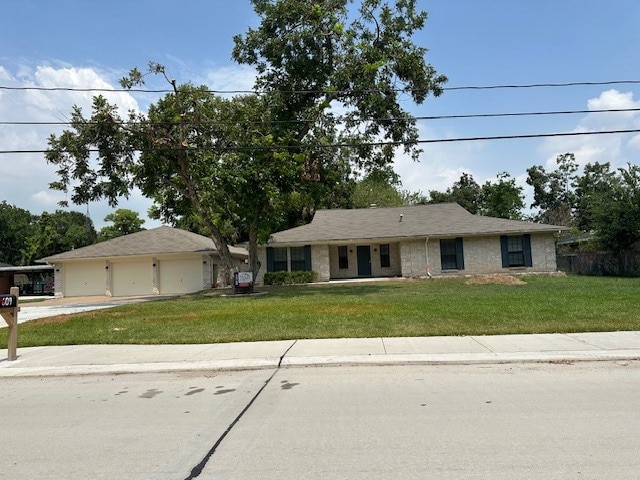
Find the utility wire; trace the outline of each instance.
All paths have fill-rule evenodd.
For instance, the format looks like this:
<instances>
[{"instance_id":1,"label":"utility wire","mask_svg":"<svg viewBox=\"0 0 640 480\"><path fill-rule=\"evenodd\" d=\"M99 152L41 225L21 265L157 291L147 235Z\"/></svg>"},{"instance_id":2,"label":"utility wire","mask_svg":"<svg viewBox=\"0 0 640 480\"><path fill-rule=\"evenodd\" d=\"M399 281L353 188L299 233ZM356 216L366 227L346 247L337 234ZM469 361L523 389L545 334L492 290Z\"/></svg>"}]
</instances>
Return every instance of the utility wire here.
<instances>
[{"instance_id":1,"label":"utility wire","mask_svg":"<svg viewBox=\"0 0 640 480\"><path fill-rule=\"evenodd\" d=\"M464 86L442 87L442 91L484 90L509 89L550 88L586 86L599 86L629 84L640 84L640 80L613 80L615 81L592 82L541 83ZM134 88L130 89L120 88L90 88L68 87L10 86L0 86L0 90L13 91L49 91L78 92L109 92L113 93L120 92L151 93L174 93L174 89L154 89ZM338 91L314 90L271 91L265 90L208 90L209 93L218 94L262 94L275 93L288 94L355 93L376 93L381 92L408 93L414 91L423 91L423 89L400 88L398 89L342 90Z\"/></svg>"},{"instance_id":2,"label":"utility wire","mask_svg":"<svg viewBox=\"0 0 640 480\"><path fill-rule=\"evenodd\" d=\"M324 149L337 148L356 148L360 147L399 146L419 144L450 143L476 141L505 140L559 137L640 133L640 129L625 129L621 130L593 131L589 132L564 132L528 134L447 138L443 139L421 139L411 142L397 141L399 142L388 141L353 143L336 143L326 144L304 145L306 149L311 147ZM222 149L210 148L192 148L188 147L172 148L163 147L155 149L133 149L124 153L152 151L156 150L169 151L219 151L220 153L238 151L279 150L300 149L303 145L274 145L272 146L232 147L226 147ZM32 149L34 150L0 150L0 154L46 154L49 150ZM88 149L89 153L99 153L98 149Z\"/></svg>"},{"instance_id":3,"label":"utility wire","mask_svg":"<svg viewBox=\"0 0 640 480\"><path fill-rule=\"evenodd\" d=\"M578 114L635 112L640 111L640 108L627 108L623 109L570 110L560 111L522 112L500 113L462 114L432 116L398 117L393 117L381 119L362 119L361 122L383 122L404 121L408 119L423 120L436 120L459 119L482 118L516 117L525 116L544 116ZM185 126L206 124L209 125L224 125L228 124L241 125L262 124L266 123L275 124L296 124L313 123L317 120L302 120L277 120L265 122L257 120L242 122L186 122L171 125L181 125ZM43 126L47 125L56 126L70 126L73 122L51 121L0 121L0 125L9 125L20 126L24 125L33 126ZM168 122L137 122L121 121L123 122L115 122L120 125L130 125L143 124L147 126L165 126L170 125ZM86 121L82 125L95 125L99 122ZM343 116L337 116L336 120L342 120Z\"/></svg>"}]
</instances>

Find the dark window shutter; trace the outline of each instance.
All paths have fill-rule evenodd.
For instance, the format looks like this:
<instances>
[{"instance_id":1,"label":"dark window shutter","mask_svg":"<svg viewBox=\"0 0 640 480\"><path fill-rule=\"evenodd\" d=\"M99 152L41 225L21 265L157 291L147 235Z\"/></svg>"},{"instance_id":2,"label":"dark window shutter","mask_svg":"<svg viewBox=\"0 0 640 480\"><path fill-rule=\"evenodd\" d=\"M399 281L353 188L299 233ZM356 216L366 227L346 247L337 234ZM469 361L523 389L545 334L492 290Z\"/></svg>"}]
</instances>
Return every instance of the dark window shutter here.
<instances>
[{"instance_id":1,"label":"dark window shutter","mask_svg":"<svg viewBox=\"0 0 640 480\"><path fill-rule=\"evenodd\" d=\"M455 240L456 258L456 266L458 270L464 270L464 262L463 243L463 239L461 238L456 238Z\"/></svg>"},{"instance_id":2,"label":"dark window shutter","mask_svg":"<svg viewBox=\"0 0 640 480\"><path fill-rule=\"evenodd\" d=\"M531 242L530 236L529 234L525 234L523 239L524 251L525 267L532 267L533 265L532 261Z\"/></svg>"},{"instance_id":3,"label":"dark window shutter","mask_svg":"<svg viewBox=\"0 0 640 480\"><path fill-rule=\"evenodd\" d=\"M305 269L305 271L312 271L311 250L311 246L307 244L304 248Z\"/></svg>"},{"instance_id":4,"label":"dark window shutter","mask_svg":"<svg viewBox=\"0 0 640 480\"><path fill-rule=\"evenodd\" d=\"M502 235L501 237L500 235L501 252L502 260L502 268L508 268L509 266L508 240L506 235Z\"/></svg>"},{"instance_id":5,"label":"dark window shutter","mask_svg":"<svg viewBox=\"0 0 640 480\"><path fill-rule=\"evenodd\" d=\"M274 252L272 247L267 247L267 272L273 272L274 270Z\"/></svg>"}]
</instances>

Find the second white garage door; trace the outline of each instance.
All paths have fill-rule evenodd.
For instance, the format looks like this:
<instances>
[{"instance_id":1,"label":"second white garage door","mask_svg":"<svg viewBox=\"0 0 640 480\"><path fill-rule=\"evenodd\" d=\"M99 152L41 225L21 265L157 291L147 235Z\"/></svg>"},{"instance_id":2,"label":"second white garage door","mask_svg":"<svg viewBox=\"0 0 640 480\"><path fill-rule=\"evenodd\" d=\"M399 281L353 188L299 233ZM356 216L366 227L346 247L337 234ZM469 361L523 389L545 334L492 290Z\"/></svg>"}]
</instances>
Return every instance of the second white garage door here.
<instances>
[{"instance_id":1,"label":"second white garage door","mask_svg":"<svg viewBox=\"0 0 640 480\"><path fill-rule=\"evenodd\" d=\"M149 295L153 294L153 273L151 260L144 260L142 261L115 262L111 264L112 271L112 292L114 296L126 296Z\"/></svg>"},{"instance_id":2,"label":"second white garage door","mask_svg":"<svg viewBox=\"0 0 640 480\"><path fill-rule=\"evenodd\" d=\"M197 292L203 289L203 265L201 257L193 259L178 259L160 260L159 265L160 267L159 272L160 294L180 294Z\"/></svg>"}]
</instances>

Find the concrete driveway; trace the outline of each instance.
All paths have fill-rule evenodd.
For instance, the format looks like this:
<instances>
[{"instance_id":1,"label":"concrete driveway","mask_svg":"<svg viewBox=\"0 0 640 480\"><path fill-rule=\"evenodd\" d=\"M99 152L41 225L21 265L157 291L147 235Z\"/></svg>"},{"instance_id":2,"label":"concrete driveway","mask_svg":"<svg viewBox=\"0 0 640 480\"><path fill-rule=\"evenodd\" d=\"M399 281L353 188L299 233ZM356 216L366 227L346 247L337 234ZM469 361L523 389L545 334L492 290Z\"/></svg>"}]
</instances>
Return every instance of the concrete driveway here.
<instances>
[{"instance_id":1,"label":"concrete driveway","mask_svg":"<svg viewBox=\"0 0 640 480\"><path fill-rule=\"evenodd\" d=\"M43 297L22 297L20 304L20 311L18 315L18 323L24 323L32 320L55 316L73 314L87 311L103 309L128 304L170 298L166 296L109 297L105 296L88 296L86 297L74 297L62 298L44 297L46 299L42 301L32 302L23 302L26 300L39 300ZM6 322L0 322L0 328L8 327Z\"/></svg>"}]
</instances>

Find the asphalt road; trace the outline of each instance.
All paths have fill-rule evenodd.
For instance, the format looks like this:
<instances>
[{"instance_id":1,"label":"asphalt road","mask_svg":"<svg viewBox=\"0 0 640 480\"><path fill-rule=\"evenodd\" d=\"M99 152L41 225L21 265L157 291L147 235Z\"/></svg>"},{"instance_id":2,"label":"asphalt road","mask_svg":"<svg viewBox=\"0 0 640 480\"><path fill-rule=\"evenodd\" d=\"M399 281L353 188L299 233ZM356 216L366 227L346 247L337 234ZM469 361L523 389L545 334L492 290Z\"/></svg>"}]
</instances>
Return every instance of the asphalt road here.
<instances>
[{"instance_id":1,"label":"asphalt road","mask_svg":"<svg viewBox=\"0 0 640 480\"><path fill-rule=\"evenodd\" d=\"M640 362L593 362L570 364L539 364L296 368L222 373L186 373L30 378L0 378L0 478L79 479L187 479L453 479L637 479L640 475Z\"/></svg>"}]
</instances>

